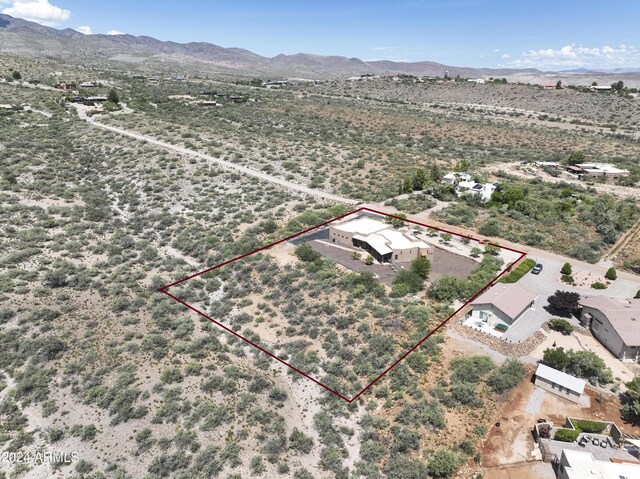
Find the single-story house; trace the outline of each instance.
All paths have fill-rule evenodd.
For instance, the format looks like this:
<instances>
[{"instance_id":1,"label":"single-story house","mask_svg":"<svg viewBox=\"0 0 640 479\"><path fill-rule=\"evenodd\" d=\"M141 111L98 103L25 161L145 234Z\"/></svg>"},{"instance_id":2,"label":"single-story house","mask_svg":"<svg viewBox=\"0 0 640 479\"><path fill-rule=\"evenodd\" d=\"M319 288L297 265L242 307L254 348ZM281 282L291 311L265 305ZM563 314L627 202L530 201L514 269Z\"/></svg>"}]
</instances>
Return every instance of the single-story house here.
<instances>
[{"instance_id":1,"label":"single-story house","mask_svg":"<svg viewBox=\"0 0 640 479\"><path fill-rule=\"evenodd\" d=\"M578 174L581 179L590 178L598 178L598 177L615 180L622 177L626 177L630 175L630 171L628 170L618 168L611 164L595 163L584 163L575 165L581 170Z\"/></svg>"},{"instance_id":2,"label":"single-story house","mask_svg":"<svg viewBox=\"0 0 640 479\"><path fill-rule=\"evenodd\" d=\"M560 479L585 479L589 478L600 479L625 479L640 478L640 463L631 462L616 460L597 460L590 452L568 449L563 449L558 465L557 477Z\"/></svg>"},{"instance_id":3,"label":"single-story house","mask_svg":"<svg viewBox=\"0 0 640 479\"><path fill-rule=\"evenodd\" d=\"M591 90L599 92L609 92L612 90L611 86L607 86L603 85L601 86L597 85L594 85L590 86L590 88Z\"/></svg>"},{"instance_id":4,"label":"single-story house","mask_svg":"<svg viewBox=\"0 0 640 479\"><path fill-rule=\"evenodd\" d=\"M550 367L543 364L539 364L536 370L535 375L534 384L539 387L545 390L576 403L579 403L585 387L586 383L585 381Z\"/></svg>"},{"instance_id":5,"label":"single-story house","mask_svg":"<svg viewBox=\"0 0 640 479\"><path fill-rule=\"evenodd\" d=\"M443 176L442 181L443 184L456 185L460 182L463 181L469 182L472 181L472 177L468 173L462 172L449 172Z\"/></svg>"},{"instance_id":6,"label":"single-story house","mask_svg":"<svg viewBox=\"0 0 640 479\"><path fill-rule=\"evenodd\" d=\"M81 82L79 86L83 88L91 88L97 86L92 82L86 81L88 82Z\"/></svg>"},{"instance_id":7,"label":"single-story house","mask_svg":"<svg viewBox=\"0 0 640 479\"><path fill-rule=\"evenodd\" d=\"M456 192L459 197L465 194L477 195L481 197L484 202L489 201L496 188L495 184L489 183L483 184L472 181L460 181L456 188Z\"/></svg>"},{"instance_id":8,"label":"single-story house","mask_svg":"<svg viewBox=\"0 0 640 479\"><path fill-rule=\"evenodd\" d=\"M332 242L346 246L364 249L380 263L396 262L398 263L409 262L421 256L433 256L433 247L421 240L404 232L395 229L381 220L367 216L361 216L354 219L330 225L329 230L329 237Z\"/></svg>"},{"instance_id":9,"label":"single-story house","mask_svg":"<svg viewBox=\"0 0 640 479\"><path fill-rule=\"evenodd\" d=\"M595 296L580 300L582 308L581 320L582 324L590 328L593 335L613 354L621 360L640 360L640 299L634 299L627 301L623 301L603 296Z\"/></svg>"},{"instance_id":10,"label":"single-story house","mask_svg":"<svg viewBox=\"0 0 640 479\"><path fill-rule=\"evenodd\" d=\"M483 293L471 302L472 308L470 315L493 326L501 323L503 324L510 325L523 316L532 306L538 295L529 291L514 283L498 283Z\"/></svg>"}]
</instances>

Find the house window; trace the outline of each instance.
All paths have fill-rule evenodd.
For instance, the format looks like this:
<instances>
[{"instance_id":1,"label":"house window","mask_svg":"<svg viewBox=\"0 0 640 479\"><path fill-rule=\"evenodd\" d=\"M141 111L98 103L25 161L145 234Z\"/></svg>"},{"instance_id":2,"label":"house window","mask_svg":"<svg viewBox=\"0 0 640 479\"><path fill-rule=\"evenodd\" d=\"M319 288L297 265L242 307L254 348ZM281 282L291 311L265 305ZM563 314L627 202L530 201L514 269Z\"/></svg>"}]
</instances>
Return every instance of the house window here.
<instances>
[{"instance_id":1,"label":"house window","mask_svg":"<svg viewBox=\"0 0 640 479\"><path fill-rule=\"evenodd\" d=\"M396 253L395 258L396 261L398 259L398 255Z\"/></svg>"},{"instance_id":2,"label":"house window","mask_svg":"<svg viewBox=\"0 0 640 479\"><path fill-rule=\"evenodd\" d=\"M480 311L479 314L480 319L485 320L489 319L488 318L488 313L485 311Z\"/></svg>"},{"instance_id":3,"label":"house window","mask_svg":"<svg viewBox=\"0 0 640 479\"><path fill-rule=\"evenodd\" d=\"M337 242L336 241L335 237L333 238L332 239L333 243Z\"/></svg>"}]
</instances>

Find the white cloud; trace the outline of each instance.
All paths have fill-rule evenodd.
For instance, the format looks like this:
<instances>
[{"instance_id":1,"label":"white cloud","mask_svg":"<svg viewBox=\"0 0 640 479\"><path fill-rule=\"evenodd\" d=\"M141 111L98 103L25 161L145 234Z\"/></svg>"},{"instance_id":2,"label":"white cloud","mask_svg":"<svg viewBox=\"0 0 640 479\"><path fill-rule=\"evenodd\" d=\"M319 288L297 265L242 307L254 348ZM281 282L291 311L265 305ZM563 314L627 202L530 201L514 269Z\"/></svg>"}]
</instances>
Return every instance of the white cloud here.
<instances>
[{"instance_id":1,"label":"white cloud","mask_svg":"<svg viewBox=\"0 0 640 479\"><path fill-rule=\"evenodd\" d=\"M506 59L510 58L510 55L506 53L502 54L501 57L502 59Z\"/></svg>"},{"instance_id":2,"label":"white cloud","mask_svg":"<svg viewBox=\"0 0 640 479\"><path fill-rule=\"evenodd\" d=\"M636 67L640 65L640 50L634 46L622 44L617 47L604 46L591 48L580 45L570 44L557 49L544 49L522 52L518 58L510 62L510 66L521 67L552 68L597 68L631 66Z\"/></svg>"},{"instance_id":3,"label":"white cloud","mask_svg":"<svg viewBox=\"0 0 640 479\"><path fill-rule=\"evenodd\" d=\"M89 35L93 34L92 30L90 26L80 26L76 28L75 29L75 30L86 35Z\"/></svg>"},{"instance_id":4,"label":"white cloud","mask_svg":"<svg viewBox=\"0 0 640 479\"><path fill-rule=\"evenodd\" d=\"M124 35L125 33L114 29L107 31L107 35Z\"/></svg>"},{"instance_id":5,"label":"white cloud","mask_svg":"<svg viewBox=\"0 0 640 479\"><path fill-rule=\"evenodd\" d=\"M69 19L71 15L70 11L56 6L49 3L49 0L15 0L11 2L11 6L3 9L2 13L34 22L47 26L54 27L59 25Z\"/></svg>"}]
</instances>

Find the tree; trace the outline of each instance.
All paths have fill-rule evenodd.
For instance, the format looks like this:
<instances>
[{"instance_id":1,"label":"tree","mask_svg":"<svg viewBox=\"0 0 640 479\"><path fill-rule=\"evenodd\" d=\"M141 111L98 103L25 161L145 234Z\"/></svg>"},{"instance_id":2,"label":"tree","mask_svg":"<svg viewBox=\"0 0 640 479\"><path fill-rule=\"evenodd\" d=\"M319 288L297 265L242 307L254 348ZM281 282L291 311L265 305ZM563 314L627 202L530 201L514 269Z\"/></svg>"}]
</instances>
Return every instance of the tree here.
<instances>
[{"instance_id":1,"label":"tree","mask_svg":"<svg viewBox=\"0 0 640 479\"><path fill-rule=\"evenodd\" d=\"M579 293L557 290L553 295L549 296L547 300L550 308L559 314L567 316L569 315L578 309L580 296Z\"/></svg>"},{"instance_id":2,"label":"tree","mask_svg":"<svg viewBox=\"0 0 640 479\"><path fill-rule=\"evenodd\" d=\"M422 256L415 259L411 262L411 271L419 276L424 279L427 278L431 271L432 265L430 261L426 257Z\"/></svg>"},{"instance_id":3,"label":"tree","mask_svg":"<svg viewBox=\"0 0 640 479\"><path fill-rule=\"evenodd\" d=\"M108 100L117 105L118 103L119 105L120 100L119 96L115 89L111 88L113 89L110 89L107 96Z\"/></svg>"},{"instance_id":4,"label":"tree","mask_svg":"<svg viewBox=\"0 0 640 479\"><path fill-rule=\"evenodd\" d=\"M640 291L639 289L634 297L636 299L640 299Z\"/></svg>"},{"instance_id":5,"label":"tree","mask_svg":"<svg viewBox=\"0 0 640 479\"><path fill-rule=\"evenodd\" d=\"M303 244L297 247L294 254L302 261L307 262L313 262L321 258L320 254L310 246L307 244Z\"/></svg>"},{"instance_id":6,"label":"tree","mask_svg":"<svg viewBox=\"0 0 640 479\"><path fill-rule=\"evenodd\" d=\"M22 77L19 71L15 70L12 72L12 76L15 81L18 81L22 79Z\"/></svg>"},{"instance_id":7,"label":"tree","mask_svg":"<svg viewBox=\"0 0 640 479\"><path fill-rule=\"evenodd\" d=\"M583 150L576 150L570 154L567 160L567 164L570 165L575 165L584 162L586 156Z\"/></svg>"},{"instance_id":8,"label":"tree","mask_svg":"<svg viewBox=\"0 0 640 479\"><path fill-rule=\"evenodd\" d=\"M559 79L556 84L555 89L562 89L562 83Z\"/></svg>"},{"instance_id":9,"label":"tree","mask_svg":"<svg viewBox=\"0 0 640 479\"><path fill-rule=\"evenodd\" d=\"M313 439L302 432L296 428L294 428L289 438L290 444L290 448L303 453L307 454L312 450L314 443Z\"/></svg>"},{"instance_id":10,"label":"tree","mask_svg":"<svg viewBox=\"0 0 640 479\"><path fill-rule=\"evenodd\" d=\"M624 82L621 80L618 81L611 84L611 88L613 91L620 92L624 89Z\"/></svg>"},{"instance_id":11,"label":"tree","mask_svg":"<svg viewBox=\"0 0 640 479\"><path fill-rule=\"evenodd\" d=\"M522 379L525 373L525 369L522 363L512 358L504 362L503 365L493 371L487 380L487 384L496 394L501 394L517 385Z\"/></svg>"},{"instance_id":12,"label":"tree","mask_svg":"<svg viewBox=\"0 0 640 479\"><path fill-rule=\"evenodd\" d=\"M598 86L598 83L595 81L593 81L591 85L592 86Z\"/></svg>"},{"instance_id":13,"label":"tree","mask_svg":"<svg viewBox=\"0 0 640 479\"><path fill-rule=\"evenodd\" d=\"M635 425L640 425L640 376L635 376L633 380L625 383L627 390L625 394L624 403L621 409L622 414L624 419Z\"/></svg>"},{"instance_id":14,"label":"tree","mask_svg":"<svg viewBox=\"0 0 640 479\"><path fill-rule=\"evenodd\" d=\"M561 274L566 275L571 275L572 273L572 266L569 262L565 263L561 269Z\"/></svg>"},{"instance_id":15,"label":"tree","mask_svg":"<svg viewBox=\"0 0 640 479\"><path fill-rule=\"evenodd\" d=\"M617 273L614 267L610 267L607 271L605 275L605 278L612 281L617 279Z\"/></svg>"},{"instance_id":16,"label":"tree","mask_svg":"<svg viewBox=\"0 0 640 479\"><path fill-rule=\"evenodd\" d=\"M569 362L569 359L567 354L562 347L557 348L549 348L544 351L543 356L542 363L550 367L558 370L563 371Z\"/></svg>"}]
</instances>

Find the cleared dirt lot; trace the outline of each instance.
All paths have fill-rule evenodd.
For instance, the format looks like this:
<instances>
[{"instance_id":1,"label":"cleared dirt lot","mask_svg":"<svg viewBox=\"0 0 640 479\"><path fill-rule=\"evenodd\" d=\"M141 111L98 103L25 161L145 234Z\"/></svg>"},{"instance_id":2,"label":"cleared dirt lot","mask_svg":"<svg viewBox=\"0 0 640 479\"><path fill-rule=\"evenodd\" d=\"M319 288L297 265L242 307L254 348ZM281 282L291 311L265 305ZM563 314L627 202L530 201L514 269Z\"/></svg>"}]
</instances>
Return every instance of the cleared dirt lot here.
<instances>
[{"instance_id":1,"label":"cleared dirt lot","mask_svg":"<svg viewBox=\"0 0 640 479\"><path fill-rule=\"evenodd\" d=\"M545 391L541 398L532 400L535 404L530 403L533 392L539 390L528 379L507 397L500 412L496 416L496 421L500 421L500 427L493 426L486 437L481 449L482 467L491 468L506 465L537 461L531 454L534 449L534 442L531 431L538 418L544 418L556 424L563 424L567 416L590 419L611 421L615 422L622 431L629 434L640 434L640 428L625 424L620 417L620 403L616 395L602 394L588 386L586 390L590 403L589 407L576 404Z\"/></svg>"}]
</instances>

